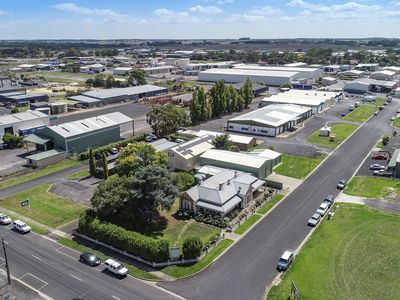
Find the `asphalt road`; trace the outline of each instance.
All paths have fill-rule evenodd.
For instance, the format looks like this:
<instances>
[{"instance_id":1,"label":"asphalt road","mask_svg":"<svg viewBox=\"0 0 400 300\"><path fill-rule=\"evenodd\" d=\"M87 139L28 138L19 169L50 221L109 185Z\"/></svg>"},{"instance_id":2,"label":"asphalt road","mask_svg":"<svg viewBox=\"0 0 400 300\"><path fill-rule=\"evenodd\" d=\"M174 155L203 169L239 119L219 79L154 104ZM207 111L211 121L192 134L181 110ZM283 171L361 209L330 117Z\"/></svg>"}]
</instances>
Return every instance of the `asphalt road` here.
<instances>
[{"instance_id":1,"label":"asphalt road","mask_svg":"<svg viewBox=\"0 0 400 300\"><path fill-rule=\"evenodd\" d=\"M94 268L88 266L78 261L79 253L64 247L49 239L43 237L34 233L23 235L12 230L11 225L0 227L0 234L4 236L11 273L11 275L21 280L27 284L54 299L61 300L68 300L78 297L86 300L115 299L177 299L176 297L162 290L130 276L123 279L118 279L104 270L104 264ZM0 268L4 269L4 254L2 250L0 253Z\"/></svg>"},{"instance_id":2,"label":"asphalt road","mask_svg":"<svg viewBox=\"0 0 400 300\"><path fill-rule=\"evenodd\" d=\"M188 299L230 299L260 299L264 297L266 287L270 285L277 274L276 267L277 261L284 250L297 248L311 230L307 225L307 220L315 211L326 195L331 194L337 196L339 192L336 188L337 180L344 179L349 180L360 164L381 135L390 132L389 121L400 101L396 100L363 126L335 152L310 176L253 229L211 266L201 273L180 281L159 283L159 285L168 289Z\"/></svg>"}]
</instances>

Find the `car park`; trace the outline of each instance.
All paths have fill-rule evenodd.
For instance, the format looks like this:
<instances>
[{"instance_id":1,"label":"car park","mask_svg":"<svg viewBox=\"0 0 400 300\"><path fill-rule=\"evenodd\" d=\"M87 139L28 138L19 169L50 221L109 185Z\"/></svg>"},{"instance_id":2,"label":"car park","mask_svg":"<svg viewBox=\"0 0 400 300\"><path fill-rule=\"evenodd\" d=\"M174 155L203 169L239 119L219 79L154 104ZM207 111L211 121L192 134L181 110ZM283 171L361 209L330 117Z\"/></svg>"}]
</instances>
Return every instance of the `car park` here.
<instances>
[{"instance_id":1,"label":"car park","mask_svg":"<svg viewBox=\"0 0 400 300\"><path fill-rule=\"evenodd\" d=\"M124 277L126 277L128 273L128 269L124 267L119 263L111 259L107 259L104 263L106 270L107 270L121 278Z\"/></svg>"},{"instance_id":2,"label":"car park","mask_svg":"<svg viewBox=\"0 0 400 300\"><path fill-rule=\"evenodd\" d=\"M382 170L386 169L386 167L382 165L378 164L374 164L370 165L370 170Z\"/></svg>"},{"instance_id":3,"label":"car park","mask_svg":"<svg viewBox=\"0 0 400 300\"><path fill-rule=\"evenodd\" d=\"M321 215L317 213L314 213L308 221L308 225L312 227L314 227L319 223L321 219Z\"/></svg>"},{"instance_id":4,"label":"car park","mask_svg":"<svg viewBox=\"0 0 400 300\"><path fill-rule=\"evenodd\" d=\"M87 264L91 266L96 266L100 265L101 261L97 256L93 254L88 252L83 252L85 253L81 253L80 256L79 260L82 262Z\"/></svg>"},{"instance_id":5,"label":"car park","mask_svg":"<svg viewBox=\"0 0 400 300\"><path fill-rule=\"evenodd\" d=\"M29 233L31 231L31 227L29 226L25 223L19 220L15 220L13 223L13 228L19 232L22 233Z\"/></svg>"},{"instance_id":6,"label":"car park","mask_svg":"<svg viewBox=\"0 0 400 300\"><path fill-rule=\"evenodd\" d=\"M4 225L8 225L12 223L12 222L11 218L4 214L0 214L0 224Z\"/></svg>"},{"instance_id":7,"label":"car park","mask_svg":"<svg viewBox=\"0 0 400 300\"><path fill-rule=\"evenodd\" d=\"M326 197L325 196L324 202L328 204L329 207L331 207L334 201L334 196L331 194L329 195Z\"/></svg>"},{"instance_id":8,"label":"car park","mask_svg":"<svg viewBox=\"0 0 400 300\"><path fill-rule=\"evenodd\" d=\"M338 184L337 183L337 188L342 190L343 189L345 188L346 184L346 180L340 180Z\"/></svg>"},{"instance_id":9,"label":"car park","mask_svg":"<svg viewBox=\"0 0 400 300\"><path fill-rule=\"evenodd\" d=\"M316 213L322 215L320 216L324 216L328 210L329 208L329 207L328 203L324 202L322 203L321 204L317 210Z\"/></svg>"},{"instance_id":10,"label":"car park","mask_svg":"<svg viewBox=\"0 0 400 300\"><path fill-rule=\"evenodd\" d=\"M294 256L294 255L293 251L287 250L282 254L278 262L277 269L280 271L285 271L289 267L293 260Z\"/></svg>"}]
</instances>

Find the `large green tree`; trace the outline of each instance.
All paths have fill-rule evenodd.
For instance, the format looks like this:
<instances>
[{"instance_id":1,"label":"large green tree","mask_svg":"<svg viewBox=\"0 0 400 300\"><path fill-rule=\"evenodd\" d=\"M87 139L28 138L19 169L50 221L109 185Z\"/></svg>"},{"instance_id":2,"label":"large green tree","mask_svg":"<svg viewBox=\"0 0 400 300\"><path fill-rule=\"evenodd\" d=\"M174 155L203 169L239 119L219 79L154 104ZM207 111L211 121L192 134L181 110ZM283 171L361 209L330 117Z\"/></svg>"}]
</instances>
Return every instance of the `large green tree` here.
<instances>
[{"instance_id":1,"label":"large green tree","mask_svg":"<svg viewBox=\"0 0 400 300\"><path fill-rule=\"evenodd\" d=\"M200 114L201 108L199 102L198 92L197 90L193 92L192 100L189 107L190 115L191 120L192 124L197 124L200 120Z\"/></svg>"},{"instance_id":2,"label":"large green tree","mask_svg":"<svg viewBox=\"0 0 400 300\"><path fill-rule=\"evenodd\" d=\"M148 165L161 165L166 166L168 162L167 155L163 152L156 151L154 147L144 142L140 142L127 146L121 151L117 160L117 167L116 172L121 176L130 176L134 174L139 168Z\"/></svg>"},{"instance_id":3,"label":"large green tree","mask_svg":"<svg viewBox=\"0 0 400 300\"><path fill-rule=\"evenodd\" d=\"M224 82L225 81L221 80L215 83L213 87L210 91L210 96L212 111L212 116L214 117L218 117L222 115L225 111L226 107L225 92L224 94L225 87Z\"/></svg>"},{"instance_id":4,"label":"large green tree","mask_svg":"<svg viewBox=\"0 0 400 300\"><path fill-rule=\"evenodd\" d=\"M212 141L213 146L214 145L216 149L223 150L229 150L232 145L232 142L231 142L228 134L217 135Z\"/></svg>"},{"instance_id":5,"label":"large green tree","mask_svg":"<svg viewBox=\"0 0 400 300\"><path fill-rule=\"evenodd\" d=\"M191 122L189 116L186 111L182 108L171 104L161 105L153 106L151 111L147 115L147 120L151 127L154 133L158 136L166 136L175 132L181 127L189 126Z\"/></svg>"},{"instance_id":6,"label":"large green tree","mask_svg":"<svg viewBox=\"0 0 400 300\"><path fill-rule=\"evenodd\" d=\"M144 70L137 68L134 69L129 72L129 76L127 80L128 85L132 86L143 85L147 84L146 76L147 76Z\"/></svg>"},{"instance_id":7,"label":"large green tree","mask_svg":"<svg viewBox=\"0 0 400 300\"><path fill-rule=\"evenodd\" d=\"M240 92L243 98L245 108L248 108L251 103L253 99L252 82L250 79L247 79L245 83L243 85L240 90Z\"/></svg>"}]
</instances>

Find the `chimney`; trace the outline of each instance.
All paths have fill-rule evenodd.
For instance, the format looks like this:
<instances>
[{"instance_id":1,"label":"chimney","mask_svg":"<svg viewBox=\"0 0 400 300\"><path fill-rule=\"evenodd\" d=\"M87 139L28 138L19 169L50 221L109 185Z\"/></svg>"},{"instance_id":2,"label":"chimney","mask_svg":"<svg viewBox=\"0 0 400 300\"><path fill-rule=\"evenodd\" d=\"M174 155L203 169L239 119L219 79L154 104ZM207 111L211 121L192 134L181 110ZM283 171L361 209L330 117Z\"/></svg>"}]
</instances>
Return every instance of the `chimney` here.
<instances>
[{"instance_id":1,"label":"chimney","mask_svg":"<svg viewBox=\"0 0 400 300\"><path fill-rule=\"evenodd\" d=\"M238 177L237 176L237 171L235 169L234 174L234 178Z\"/></svg>"},{"instance_id":2,"label":"chimney","mask_svg":"<svg viewBox=\"0 0 400 300\"><path fill-rule=\"evenodd\" d=\"M219 190L222 190L223 184L224 183L219 183Z\"/></svg>"},{"instance_id":3,"label":"chimney","mask_svg":"<svg viewBox=\"0 0 400 300\"><path fill-rule=\"evenodd\" d=\"M230 178L227 182L227 185L230 185Z\"/></svg>"}]
</instances>

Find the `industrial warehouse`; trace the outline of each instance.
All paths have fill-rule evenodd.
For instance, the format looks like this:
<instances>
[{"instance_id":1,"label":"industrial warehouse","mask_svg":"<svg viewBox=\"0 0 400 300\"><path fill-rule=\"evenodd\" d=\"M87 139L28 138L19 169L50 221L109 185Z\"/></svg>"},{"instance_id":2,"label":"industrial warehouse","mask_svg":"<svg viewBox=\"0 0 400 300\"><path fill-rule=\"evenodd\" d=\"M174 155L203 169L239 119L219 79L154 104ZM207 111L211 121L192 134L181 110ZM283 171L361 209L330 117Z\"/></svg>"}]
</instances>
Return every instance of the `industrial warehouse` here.
<instances>
[{"instance_id":1,"label":"industrial warehouse","mask_svg":"<svg viewBox=\"0 0 400 300\"><path fill-rule=\"evenodd\" d=\"M284 105L278 104L276 105L270 105L230 119L227 124L227 130L237 132L258 135L269 136L273 137L293 128L293 127L312 116L312 109L309 107L303 107L296 105L289 105L291 104Z\"/></svg>"},{"instance_id":2,"label":"industrial warehouse","mask_svg":"<svg viewBox=\"0 0 400 300\"><path fill-rule=\"evenodd\" d=\"M261 102L261 106L265 106L273 104L292 104L312 108L312 113L315 114L319 113L328 108L344 97L343 93L329 92L325 91L307 90L301 90L291 89L291 90L268 97L263 98Z\"/></svg>"},{"instance_id":3,"label":"industrial warehouse","mask_svg":"<svg viewBox=\"0 0 400 300\"><path fill-rule=\"evenodd\" d=\"M279 86L283 84L292 82L299 78L299 73L294 71L281 72L273 71L250 70L242 69L209 69L198 74L199 81L208 82L216 82L223 79L227 83L242 83L249 79L253 82L258 83L262 83L269 86Z\"/></svg>"},{"instance_id":4,"label":"industrial warehouse","mask_svg":"<svg viewBox=\"0 0 400 300\"><path fill-rule=\"evenodd\" d=\"M76 101L80 104L87 107L91 107L111 103L121 102L131 100L138 100L143 98L150 97L167 94L168 90L167 88L150 85L144 85L132 87L122 88L106 89L102 90L85 92L80 95L76 96L72 96L67 99L71 100Z\"/></svg>"},{"instance_id":5,"label":"industrial warehouse","mask_svg":"<svg viewBox=\"0 0 400 300\"><path fill-rule=\"evenodd\" d=\"M0 116L0 140L5 133L24 135L29 134L35 131L43 128L49 125L49 116L41 112L35 111L28 111L24 112Z\"/></svg>"},{"instance_id":6,"label":"industrial warehouse","mask_svg":"<svg viewBox=\"0 0 400 300\"><path fill-rule=\"evenodd\" d=\"M399 83L396 81L390 81L378 80L370 78L361 78L353 81L347 82L344 87L344 91L350 93L358 94L362 94L370 92L374 92L389 93L393 91L398 87Z\"/></svg>"},{"instance_id":7,"label":"industrial warehouse","mask_svg":"<svg viewBox=\"0 0 400 300\"><path fill-rule=\"evenodd\" d=\"M243 64L234 66L235 71L236 70L250 70L268 72L296 72L297 74L295 78L296 79L317 79L323 76L323 70L318 68L302 67L293 67L271 66L266 66L250 65Z\"/></svg>"}]
</instances>

